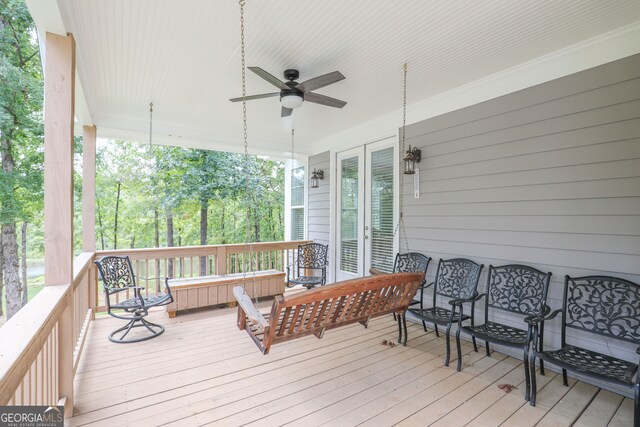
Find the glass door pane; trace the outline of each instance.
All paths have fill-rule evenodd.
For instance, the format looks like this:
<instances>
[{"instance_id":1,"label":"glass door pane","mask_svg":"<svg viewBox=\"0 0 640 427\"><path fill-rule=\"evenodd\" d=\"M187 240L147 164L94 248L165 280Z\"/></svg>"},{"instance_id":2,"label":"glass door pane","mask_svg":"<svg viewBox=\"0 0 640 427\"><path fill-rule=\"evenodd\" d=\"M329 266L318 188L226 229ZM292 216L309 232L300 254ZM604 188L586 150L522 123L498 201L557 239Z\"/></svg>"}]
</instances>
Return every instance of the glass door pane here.
<instances>
[{"instance_id":1,"label":"glass door pane","mask_svg":"<svg viewBox=\"0 0 640 427\"><path fill-rule=\"evenodd\" d=\"M391 272L393 268L394 252L394 163L394 151L393 146L371 152L370 169L370 237L371 267L387 272Z\"/></svg>"},{"instance_id":2,"label":"glass door pane","mask_svg":"<svg viewBox=\"0 0 640 427\"><path fill-rule=\"evenodd\" d=\"M358 274L359 266L359 245L358 239L359 223L358 218L359 196L359 160L357 156L341 160L340 189L341 187L340 206L340 269L345 272Z\"/></svg>"}]
</instances>

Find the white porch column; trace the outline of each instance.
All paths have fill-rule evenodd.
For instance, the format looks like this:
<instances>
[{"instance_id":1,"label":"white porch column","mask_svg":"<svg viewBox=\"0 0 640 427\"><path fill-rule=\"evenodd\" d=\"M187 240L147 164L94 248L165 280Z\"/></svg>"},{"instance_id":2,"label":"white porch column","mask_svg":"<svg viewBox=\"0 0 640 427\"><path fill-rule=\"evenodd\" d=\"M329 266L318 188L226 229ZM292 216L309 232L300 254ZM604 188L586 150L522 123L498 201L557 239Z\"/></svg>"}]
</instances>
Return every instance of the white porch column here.
<instances>
[{"instance_id":1,"label":"white porch column","mask_svg":"<svg viewBox=\"0 0 640 427\"><path fill-rule=\"evenodd\" d=\"M83 169L82 192L82 246L83 252L95 252L96 248L95 228L96 200L95 186L96 182L96 126L83 126ZM93 309L92 315L92 319L95 318L95 310L97 306L98 297L97 276L97 271L96 266L92 265L87 284L88 288L89 303L89 307Z\"/></svg>"},{"instance_id":2,"label":"white porch column","mask_svg":"<svg viewBox=\"0 0 640 427\"><path fill-rule=\"evenodd\" d=\"M96 196L95 192L96 178L96 126L83 126L83 170L82 193L82 239L84 252L94 252L96 248L95 241L95 216Z\"/></svg>"},{"instance_id":3,"label":"white porch column","mask_svg":"<svg viewBox=\"0 0 640 427\"><path fill-rule=\"evenodd\" d=\"M45 285L49 286L56 285L71 284L73 277L73 138L74 116L75 62L75 42L72 35L62 36L47 32L46 42L44 132L45 140L44 206L45 230ZM73 408L73 293L69 292L66 301L66 306L58 324L58 359L59 397L65 401L65 417L72 416Z\"/></svg>"}]
</instances>

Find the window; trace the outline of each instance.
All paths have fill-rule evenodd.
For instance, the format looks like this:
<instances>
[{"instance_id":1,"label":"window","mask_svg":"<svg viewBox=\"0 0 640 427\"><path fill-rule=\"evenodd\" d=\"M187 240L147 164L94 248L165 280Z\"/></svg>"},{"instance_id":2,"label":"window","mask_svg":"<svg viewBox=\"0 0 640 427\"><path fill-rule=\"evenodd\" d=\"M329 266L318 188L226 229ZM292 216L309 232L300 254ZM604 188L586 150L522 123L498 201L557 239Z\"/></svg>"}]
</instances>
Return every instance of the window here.
<instances>
[{"instance_id":1,"label":"window","mask_svg":"<svg viewBox=\"0 0 640 427\"><path fill-rule=\"evenodd\" d=\"M293 168L291 175L291 240L300 240L304 239L304 206L305 168L304 167Z\"/></svg>"}]
</instances>

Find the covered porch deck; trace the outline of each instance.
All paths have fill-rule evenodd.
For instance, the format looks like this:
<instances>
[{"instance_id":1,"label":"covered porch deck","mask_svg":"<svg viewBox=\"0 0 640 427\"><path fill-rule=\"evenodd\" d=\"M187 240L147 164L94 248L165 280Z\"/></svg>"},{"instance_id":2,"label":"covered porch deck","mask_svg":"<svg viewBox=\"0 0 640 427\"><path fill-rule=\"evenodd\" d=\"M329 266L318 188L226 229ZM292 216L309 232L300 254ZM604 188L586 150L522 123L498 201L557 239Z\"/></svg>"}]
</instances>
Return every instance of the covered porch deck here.
<instances>
[{"instance_id":1,"label":"covered porch deck","mask_svg":"<svg viewBox=\"0 0 640 427\"><path fill-rule=\"evenodd\" d=\"M149 426L172 425L328 425L345 426L356 425L385 426L389 425L564 426L627 426L632 424L633 400L570 378L570 387L563 386L561 375L548 371L546 377L539 376L539 395L536 407L531 407L523 398L524 386L521 362L496 351L488 358L481 347L477 354L469 343L463 345L464 369L458 374L453 367L443 367L444 337L437 338L431 329L425 334L420 324L409 323L409 340L406 347L383 345L383 340L397 342L396 324L390 316L374 319L366 330L358 324L329 331L321 341L312 336L276 345L268 356L262 356L246 333L236 328L236 309L226 308L187 313L168 320L163 310L149 316L166 326L166 332L157 339L125 346L108 342L107 334L121 325L119 320L106 317L92 321L75 379L75 416L67 420L70 425L128 425ZM506 394L498 384L511 384L518 388ZM264 312L270 307L270 300L261 300L260 305Z\"/></svg>"}]
</instances>

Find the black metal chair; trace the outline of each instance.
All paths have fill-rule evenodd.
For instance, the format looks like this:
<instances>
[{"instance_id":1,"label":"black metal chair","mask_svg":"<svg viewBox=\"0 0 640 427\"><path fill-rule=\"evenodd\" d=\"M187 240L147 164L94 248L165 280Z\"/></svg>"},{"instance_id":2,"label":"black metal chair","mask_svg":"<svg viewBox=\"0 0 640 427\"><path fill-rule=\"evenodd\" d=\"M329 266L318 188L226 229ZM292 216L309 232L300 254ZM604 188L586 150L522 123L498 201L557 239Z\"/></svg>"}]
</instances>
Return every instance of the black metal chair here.
<instances>
[{"instance_id":1,"label":"black metal chair","mask_svg":"<svg viewBox=\"0 0 640 427\"><path fill-rule=\"evenodd\" d=\"M136 285L135 277L129 257L107 256L95 261L104 286L106 307L108 314L118 319L129 320L126 325L109 334L109 340L116 343L131 343L151 339L163 333L165 327L150 322L143 318L148 315L148 308L162 306L172 303L173 299L168 282L168 278L164 279L166 292L152 296L143 296L141 290L145 288ZM146 327L151 333L150 335L129 339L125 338L134 327ZM113 303L110 299L112 295L127 291L132 292L134 297ZM113 310L124 310L125 315L113 313ZM118 338L114 335L124 332Z\"/></svg>"},{"instance_id":2,"label":"black metal chair","mask_svg":"<svg viewBox=\"0 0 640 427\"><path fill-rule=\"evenodd\" d=\"M287 266L287 287L292 287L296 285L301 285L310 289L318 285L323 286L326 282L326 275L328 246L317 243L310 243L298 246L297 256L292 266L296 274L292 274L290 266ZM306 275L310 270L312 273L319 272L319 275Z\"/></svg>"},{"instance_id":3,"label":"black metal chair","mask_svg":"<svg viewBox=\"0 0 640 427\"><path fill-rule=\"evenodd\" d=\"M424 292L420 292L420 309L408 309L411 315L422 321L434 324L435 333L439 338L438 325L446 327L446 349L445 366L449 366L450 356L450 331L452 324L460 321L455 304L457 300L477 297L477 287L481 271L484 266L463 258L452 259L439 261L435 282L425 285L424 288L434 286L432 307L424 309ZM437 305L437 296L448 298L451 310ZM462 320L471 320L471 324L475 325L473 315L475 302L471 300L471 315L462 315ZM473 338L474 347L477 351L476 339ZM406 316L403 321L406 332Z\"/></svg>"},{"instance_id":4,"label":"black metal chair","mask_svg":"<svg viewBox=\"0 0 640 427\"><path fill-rule=\"evenodd\" d=\"M551 273L546 273L531 267L523 265L507 265L496 267L490 265L487 280L486 292L478 295L474 298L460 299L455 303L458 309L459 325L456 335L456 343L458 359L457 364L457 371L461 371L462 361L462 355L460 341L460 333L462 332L485 341L486 353L490 357L490 342L510 347L522 348L524 352L523 358L526 384L525 399L529 400L530 387L529 366L529 350L533 335L532 326L524 321L522 325L526 330L495 322L489 320L490 312L500 311L525 317L546 315L550 310L546 305L546 301ZM463 302L476 302L483 298L485 299L485 322L481 325L467 326L462 324L463 308ZM544 376L544 367L541 363L541 372ZM542 340L540 340L540 350L542 350Z\"/></svg>"},{"instance_id":5,"label":"black metal chair","mask_svg":"<svg viewBox=\"0 0 640 427\"><path fill-rule=\"evenodd\" d=\"M418 272L423 274L423 280L420 284L418 292L422 292L425 287L426 281L426 273L430 262L432 258L416 252L409 252L405 253L398 253L395 258L393 270L393 273L407 273ZM410 303L409 306L416 305L420 303L419 297L416 295ZM423 326L426 332L426 323L423 322ZM394 314L394 319L396 319L395 312Z\"/></svg>"},{"instance_id":6,"label":"black metal chair","mask_svg":"<svg viewBox=\"0 0 640 427\"><path fill-rule=\"evenodd\" d=\"M542 339L538 333L538 323L552 319L562 312L561 347L556 350L538 352L534 346L530 354L531 378L531 393L530 405L535 406L537 390L536 391L535 362L536 357L560 367L562 371L564 386L568 385L567 371L575 372L587 377L613 385L626 396L634 399L634 426L640 426L640 375L638 375L638 364L567 343L567 334L569 329L579 331L580 337L584 339L586 333L596 337L601 336L600 341L618 340L638 345L640 341L640 285L624 279L607 276L589 276L572 278L565 275L563 308L530 320L534 327L534 344ZM640 345L635 352L640 355Z\"/></svg>"}]
</instances>

